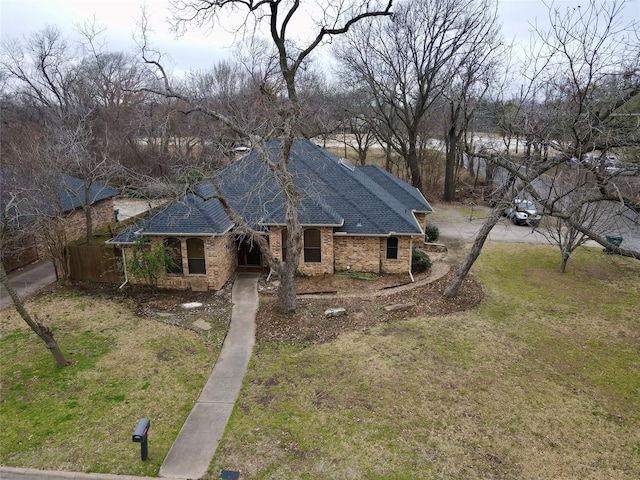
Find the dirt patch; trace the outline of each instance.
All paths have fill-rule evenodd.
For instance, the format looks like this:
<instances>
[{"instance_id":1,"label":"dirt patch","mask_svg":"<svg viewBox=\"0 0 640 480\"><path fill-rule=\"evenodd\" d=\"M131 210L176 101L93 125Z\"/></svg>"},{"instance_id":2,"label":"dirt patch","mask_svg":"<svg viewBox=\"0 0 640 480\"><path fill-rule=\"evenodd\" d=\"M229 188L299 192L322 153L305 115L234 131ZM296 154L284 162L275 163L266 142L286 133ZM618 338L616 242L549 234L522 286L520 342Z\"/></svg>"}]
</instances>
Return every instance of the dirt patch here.
<instances>
[{"instance_id":1,"label":"dirt patch","mask_svg":"<svg viewBox=\"0 0 640 480\"><path fill-rule=\"evenodd\" d=\"M195 292L188 290L169 290L161 289L154 291L142 286L127 285L123 290L114 285L95 283L83 283L75 284L71 288L81 292L88 297L96 296L109 298L126 304L136 315L186 329L192 330L206 337L209 341L221 344L224 338L231 316L231 294L232 280L222 289L215 292ZM184 303L196 303L201 305L196 308L183 308Z\"/></svg>"},{"instance_id":2,"label":"dirt patch","mask_svg":"<svg viewBox=\"0 0 640 480\"><path fill-rule=\"evenodd\" d=\"M483 297L482 289L474 279L469 277L464 282L456 299L445 299L442 294L453 274L453 270L438 280L393 294L381 296L368 295L319 298L300 298L298 311L291 314L283 314L277 311L275 297L264 297L257 315L256 336L257 340L265 339L270 341L291 342L301 344L315 344L328 342L336 338L340 333L359 330L366 332L371 327L388 321L415 316L437 316L466 310L477 306ZM362 292L362 284L358 285L354 282L343 284L345 279L328 275L321 284L328 289L342 287L351 292L358 291ZM328 308L341 308L347 309L347 315L327 318L324 313ZM387 312L384 308L386 305L415 303L411 308ZM381 279L381 284L393 283L394 278ZM299 289L305 288L304 282L300 282ZM316 291L320 285L314 283ZM370 285L371 291L375 287Z\"/></svg>"},{"instance_id":3,"label":"dirt patch","mask_svg":"<svg viewBox=\"0 0 640 480\"><path fill-rule=\"evenodd\" d=\"M339 275L328 275L298 278L299 309L293 314L283 314L276 309L277 282L260 279L259 286L261 301L257 317L256 338L303 344L325 343L336 338L340 333L359 330L366 331L373 326L393 320L417 316L434 316L466 310L477 306L483 297L482 289L473 278L467 278L455 300L445 299L442 294L455 270L450 264L451 256L451 251L435 261L430 271L414 275L414 281L407 275L372 275L369 280ZM99 296L126 303L137 315L168 324L192 330L211 338L217 343L222 341L231 315L231 294L233 279L219 292L195 292L184 290L160 290L153 292L144 287L128 286L122 290L108 284L86 283L74 285L73 289L89 297ZM327 318L324 311L331 308L346 308L346 315ZM188 302L203 303L199 308L185 309L181 305ZM384 308L392 305L403 307L390 310ZM204 322L213 329L199 327Z\"/></svg>"}]
</instances>

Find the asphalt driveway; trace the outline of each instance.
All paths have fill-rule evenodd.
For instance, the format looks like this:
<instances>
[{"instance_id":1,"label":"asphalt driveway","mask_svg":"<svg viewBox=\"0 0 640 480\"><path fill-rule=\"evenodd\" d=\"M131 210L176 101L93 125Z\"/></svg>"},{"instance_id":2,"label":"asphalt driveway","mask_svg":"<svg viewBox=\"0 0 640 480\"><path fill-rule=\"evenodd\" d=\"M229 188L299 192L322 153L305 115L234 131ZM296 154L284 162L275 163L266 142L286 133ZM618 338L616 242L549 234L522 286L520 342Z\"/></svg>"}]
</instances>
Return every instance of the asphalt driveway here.
<instances>
[{"instance_id":1,"label":"asphalt driveway","mask_svg":"<svg viewBox=\"0 0 640 480\"><path fill-rule=\"evenodd\" d=\"M28 266L22 269L12 272L8 274L10 281L20 297L24 298L55 282L56 278L54 267L50 260L45 260ZM10 296L3 286L0 285L0 310L12 303Z\"/></svg>"}]
</instances>

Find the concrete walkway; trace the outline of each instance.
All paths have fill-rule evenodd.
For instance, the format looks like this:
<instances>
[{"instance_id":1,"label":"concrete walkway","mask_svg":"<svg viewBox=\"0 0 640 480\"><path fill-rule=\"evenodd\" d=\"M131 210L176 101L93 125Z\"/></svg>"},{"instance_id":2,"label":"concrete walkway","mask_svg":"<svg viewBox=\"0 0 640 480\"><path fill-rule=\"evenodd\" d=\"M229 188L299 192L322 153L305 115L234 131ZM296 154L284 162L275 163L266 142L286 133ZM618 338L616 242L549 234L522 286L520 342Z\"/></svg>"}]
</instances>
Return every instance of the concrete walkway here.
<instances>
[{"instance_id":1,"label":"concrete walkway","mask_svg":"<svg viewBox=\"0 0 640 480\"><path fill-rule=\"evenodd\" d=\"M257 283L260 276L249 274L239 274L234 283L232 290L233 309L230 327L219 356L211 375L194 407L160 468L159 477L187 479L198 479L206 473L213 457L239 394L250 358L255 340L255 317L258 305Z\"/></svg>"}]
</instances>

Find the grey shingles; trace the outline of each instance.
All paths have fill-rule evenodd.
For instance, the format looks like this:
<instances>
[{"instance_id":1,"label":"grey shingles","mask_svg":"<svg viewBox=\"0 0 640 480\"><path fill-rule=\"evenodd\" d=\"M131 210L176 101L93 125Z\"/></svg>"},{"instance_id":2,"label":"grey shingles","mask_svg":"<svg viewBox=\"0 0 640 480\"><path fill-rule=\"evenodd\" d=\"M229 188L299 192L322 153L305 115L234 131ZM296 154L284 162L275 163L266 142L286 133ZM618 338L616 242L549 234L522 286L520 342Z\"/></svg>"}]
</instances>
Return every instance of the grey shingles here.
<instances>
[{"instance_id":1,"label":"grey shingles","mask_svg":"<svg viewBox=\"0 0 640 480\"><path fill-rule=\"evenodd\" d=\"M431 207L418 190L377 167L371 166L347 168L341 164L339 158L305 139L297 139L293 143L290 170L300 194L299 217L303 225L332 225L336 232L355 235L421 234L421 230L412 212L430 212ZM253 152L224 170L216 179L219 187L234 211L255 227L260 228L265 225L285 225L282 193L272 171L267 168L257 153ZM231 222L216 197L216 190L211 183L196 186L196 195L188 195L180 201L173 203L147 220L145 232L151 234L222 234L231 228ZM267 144L271 162L278 162L279 140L275 140Z\"/></svg>"},{"instance_id":2,"label":"grey shingles","mask_svg":"<svg viewBox=\"0 0 640 480\"><path fill-rule=\"evenodd\" d=\"M86 203L86 197L84 189L84 181L79 178L64 174L60 174L58 182L60 186L59 191L59 197L60 207L62 212L69 212L81 207ZM89 187L89 192L90 205L102 200L116 196L119 193L115 189L98 183L92 182Z\"/></svg>"}]
</instances>

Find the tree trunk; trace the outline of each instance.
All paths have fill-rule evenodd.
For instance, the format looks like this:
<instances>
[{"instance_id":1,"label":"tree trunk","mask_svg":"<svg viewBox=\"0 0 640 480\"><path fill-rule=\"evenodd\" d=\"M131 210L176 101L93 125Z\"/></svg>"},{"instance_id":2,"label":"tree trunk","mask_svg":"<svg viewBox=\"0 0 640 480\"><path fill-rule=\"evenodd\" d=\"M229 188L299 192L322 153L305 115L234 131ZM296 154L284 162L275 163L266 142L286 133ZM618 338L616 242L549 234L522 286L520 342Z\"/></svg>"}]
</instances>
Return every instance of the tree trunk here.
<instances>
[{"instance_id":1,"label":"tree trunk","mask_svg":"<svg viewBox=\"0 0 640 480\"><path fill-rule=\"evenodd\" d=\"M296 293L296 288L295 269L284 268L283 273L280 277L280 285L278 291L278 309L282 312L287 313L294 312L297 308L298 305Z\"/></svg>"},{"instance_id":2,"label":"tree trunk","mask_svg":"<svg viewBox=\"0 0 640 480\"><path fill-rule=\"evenodd\" d=\"M88 246L92 246L93 228L92 220L91 203L90 188L91 184L85 179L84 186L84 203L83 208L85 216L86 222L86 241Z\"/></svg>"},{"instance_id":3,"label":"tree trunk","mask_svg":"<svg viewBox=\"0 0 640 480\"><path fill-rule=\"evenodd\" d=\"M565 273L567 264L570 257L570 252L564 249L562 249L562 258L560 268L560 273Z\"/></svg>"},{"instance_id":4,"label":"tree trunk","mask_svg":"<svg viewBox=\"0 0 640 480\"><path fill-rule=\"evenodd\" d=\"M300 196L292 175L289 169L290 153L293 142L293 137L287 137L282 139L282 156L275 172L278 177L285 198L286 224L288 233L287 240L287 261L280 264L278 273L280 277L280 285L278 291L278 306L279 310L286 313L295 311L298 305L296 293L296 272L303 246L303 230L298 217L298 208Z\"/></svg>"},{"instance_id":5,"label":"tree trunk","mask_svg":"<svg viewBox=\"0 0 640 480\"><path fill-rule=\"evenodd\" d=\"M500 218L500 209L497 207L493 209L492 214L483 224L475 239L471 250L446 288L443 295L446 298L452 298L456 296L463 281L466 277L472 266L480 254L483 246L490 232Z\"/></svg>"},{"instance_id":6,"label":"tree trunk","mask_svg":"<svg viewBox=\"0 0 640 480\"><path fill-rule=\"evenodd\" d=\"M452 128L448 133L445 173L444 190L444 201L451 201L455 200L455 165L456 165L459 137Z\"/></svg>"},{"instance_id":7,"label":"tree trunk","mask_svg":"<svg viewBox=\"0 0 640 480\"><path fill-rule=\"evenodd\" d=\"M504 185L500 188L498 197L500 200L496 202L496 206L493 209L491 214L483 224L475 239L471 249L464 261L446 288L443 294L444 298L454 298L458 293L459 289L474 263L480 255L483 246L491 230L500 219L503 206L502 201L507 192L512 188L515 182L515 174L511 173ZM486 168L489 170L490 162L487 162Z\"/></svg>"},{"instance_id":8,"label":"tree trunk","mask_svg":"<svg viewBox=\"0 0 640 480\"><path fill-rule=\"evenodd\" d=\"M391 151L391 147L389 143L387 142L385 149L385 170L388 172L392 173Z\"/></svg>"},{"instance_id":9,"label":"tree trunk","mask_svg":"<svg viewBox=\"0 0 640 480\"><path fill-rule=\"evenodd\" d=\"M32 317L26 310L22 301L13 287L5 271L4 264L0 264L0 282L5 288L9 294L13 302L16 309L20 315L34 332L42 339L46 346L51 352L54 358L57 367L63 367L71 364L64 357L57 343L54 338L53 333L50 329L41 323L35 315Z\"/></svg>"},{"instance_id":10,"label":"tree trunk","mask_svg":"<svg viewBox=\"0 0 640 480\"><path fill-rule=\"evenodd\" d=\"M411 147L408 152L406 160L411 176L411 184L416 188L422 191L422 178L419 166L417 154L415 147Z\"/></svg>"}]
</instances>

